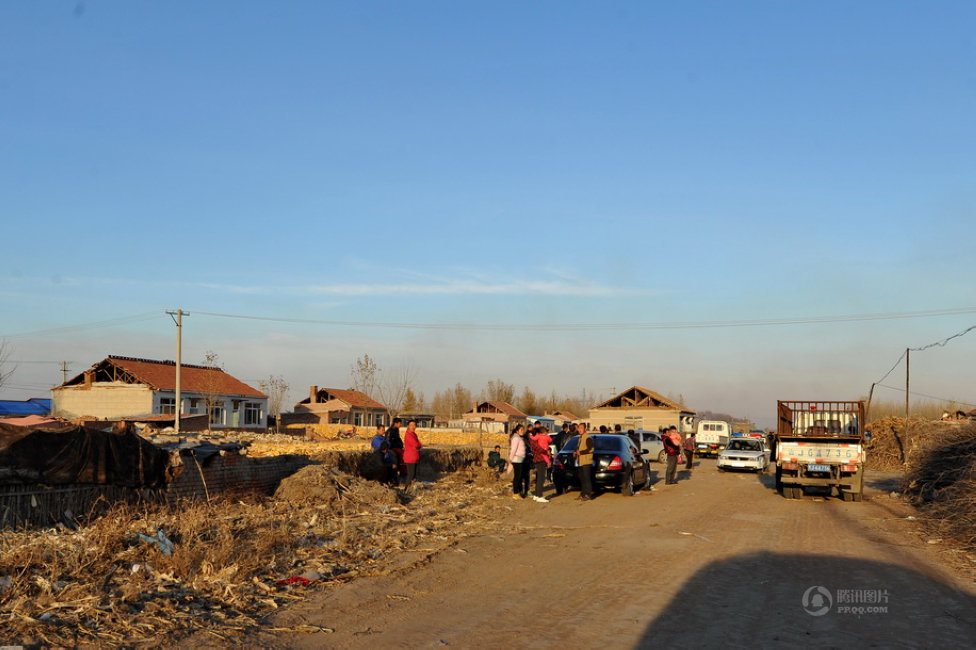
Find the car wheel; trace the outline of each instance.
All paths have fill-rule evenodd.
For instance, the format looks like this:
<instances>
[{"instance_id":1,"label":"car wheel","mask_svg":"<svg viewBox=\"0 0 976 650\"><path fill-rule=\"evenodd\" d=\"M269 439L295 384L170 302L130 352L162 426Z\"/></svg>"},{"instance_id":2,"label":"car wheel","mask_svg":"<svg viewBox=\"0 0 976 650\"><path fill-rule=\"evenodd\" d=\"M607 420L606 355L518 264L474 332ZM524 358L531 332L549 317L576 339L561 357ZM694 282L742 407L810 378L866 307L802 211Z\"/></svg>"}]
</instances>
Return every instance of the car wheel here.
<instances>
[{"instance_id":1,"label":"car wheel","mask_svg":"<svg viewBox=\"0 0 976 650\"><path fill-rule=\"evenodd\" d=\"M622 495L627 496L634 496L634 490L633 469L627 475L622 484L620 490Z\"/></svg>"},{"instance_id":2,"label":"car wheel","mask_svg":"<svg viewBox=\"0 0 976 650\"><path fill-rule=\"evenodd\" d=\"M657 462L662 463L666 463L666 459L667 457L666 452L662 450L659 454L657 458Z\"/></svg>"}]
</instances>

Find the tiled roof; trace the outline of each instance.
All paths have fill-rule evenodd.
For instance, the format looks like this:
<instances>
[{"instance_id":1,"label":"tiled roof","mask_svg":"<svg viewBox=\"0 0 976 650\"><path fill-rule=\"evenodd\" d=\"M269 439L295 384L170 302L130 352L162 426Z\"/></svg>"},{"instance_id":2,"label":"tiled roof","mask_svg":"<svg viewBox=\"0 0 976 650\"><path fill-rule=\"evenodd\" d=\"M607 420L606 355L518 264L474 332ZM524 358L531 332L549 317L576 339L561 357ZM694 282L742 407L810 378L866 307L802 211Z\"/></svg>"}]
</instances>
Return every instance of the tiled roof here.
<instances>
[{"instance_id":1,"label":"tiled roof","mask_svg":"<svg viewBox=\"0 0 976 650\"><path fill-rule=\"evenodd\" d=\"M353 407L380 409L386 410L386 406L374 400L364 393L360 391L352 389L343 389L321 388L317 392L319 404L330 399L337 399ZM310 398L305 398L298 404L310 404Z\"/></svg>"},{"instance_id":2,"label":"tiled roof","mask_svg":"<svg viewBox=\"0 0 976 650\"><path fill-rule=\"evenodd\" d=\"M181 390L186 392L213 393L224 395L236 395L252 397L268 397L264 394L218 368L186 364L181 364ZM174 361L162 361L114 356L110 356L91 367L95 371L109 369L113 366L123 370L138 382L144 384L155 390L175 390L176 368ZM63 385L76 385L84 382L84 372Z\"/></svg>"}]
</instances>

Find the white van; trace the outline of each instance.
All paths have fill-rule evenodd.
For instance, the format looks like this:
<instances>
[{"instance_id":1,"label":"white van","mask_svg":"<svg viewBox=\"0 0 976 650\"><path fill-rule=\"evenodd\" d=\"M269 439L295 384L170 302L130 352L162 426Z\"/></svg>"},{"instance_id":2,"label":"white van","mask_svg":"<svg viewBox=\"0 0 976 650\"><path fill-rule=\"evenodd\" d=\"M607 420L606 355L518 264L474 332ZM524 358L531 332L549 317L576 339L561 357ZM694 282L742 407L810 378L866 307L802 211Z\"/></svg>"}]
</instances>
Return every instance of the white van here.
<instances>
[{"instance_id":1,"label":"white van","mask_svg":"<svg viewBox=\"0 0 976 650\"><path fill-rule=\"evenodd\" d=\"M709 455L717 457L728 444L731 433L731 427L729 423L724 421L717 421L703 420L698 423L696 435L696 451L697 455L702 456Z\"/></svg>"}]
</instances>

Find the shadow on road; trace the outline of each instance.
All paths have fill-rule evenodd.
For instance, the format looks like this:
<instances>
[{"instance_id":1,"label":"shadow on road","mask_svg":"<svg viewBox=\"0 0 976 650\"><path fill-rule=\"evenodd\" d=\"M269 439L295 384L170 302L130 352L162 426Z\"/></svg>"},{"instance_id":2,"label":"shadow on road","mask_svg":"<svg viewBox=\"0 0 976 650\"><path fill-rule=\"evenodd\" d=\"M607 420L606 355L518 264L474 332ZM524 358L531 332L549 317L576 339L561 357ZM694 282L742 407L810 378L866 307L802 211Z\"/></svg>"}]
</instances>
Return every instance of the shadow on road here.
<instances>
[{"instance_id":1,"label":"shadow on road","mask_svg":"<svg viewBox=\"0 0 976 650\"><path fill-rule=\"evenodd\" d=\"M645 630L639 642L640 648L757 647L796 646L839 647L893 646L904 647L970 647L976 635L976 599L939 580L899 565L827 555L778 554L765 552L739 556L706 565L689 580L656 619Z\"/></svg>"}]
</instances>

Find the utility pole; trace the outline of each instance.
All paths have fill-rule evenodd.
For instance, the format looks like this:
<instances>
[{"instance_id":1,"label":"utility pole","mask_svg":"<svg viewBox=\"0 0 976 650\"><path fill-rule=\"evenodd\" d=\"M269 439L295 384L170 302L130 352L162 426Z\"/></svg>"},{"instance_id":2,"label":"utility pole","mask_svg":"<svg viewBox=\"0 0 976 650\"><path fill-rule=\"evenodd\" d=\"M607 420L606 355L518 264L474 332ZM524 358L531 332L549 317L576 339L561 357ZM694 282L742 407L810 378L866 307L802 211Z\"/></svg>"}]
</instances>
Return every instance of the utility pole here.
<instances>
[{"instance_id":1,"label":"utility pole","mask_svg":"<svg viewBox=\"0 0 976 650\"><path fill-rule=\"evenodd\" d=\"M62 381L62 385L66 383L67 379L66 377L67 371L67 362L62 360L61 365L62 377L63 377Z\"/></svg>"},{"instance_id":2,"label":"utility pole","mask_svg":"<svg viewBox=\"0 0 976 650\"><path fill-rule=\"evenodd\" d=\"M911 350L907 348L905 353L906 365L906 378L905 401L906 422L905 425L905 435L907 440L909 432L910 422L910 360L909 356Z\"/></svg>"},{"instance_id":3,"label":"utility pole","mask_svg":"<svg viewBox=\"0 0 976 650\"><path fill-rule=\"evenodd\" d=\"M190 314L179 309L174 312L166 311L173 319L177 328L175 370L175 413L174 428L176 436L180 435L181 405L181 342L182 316Z\"/></svg>"}]
</instances>

